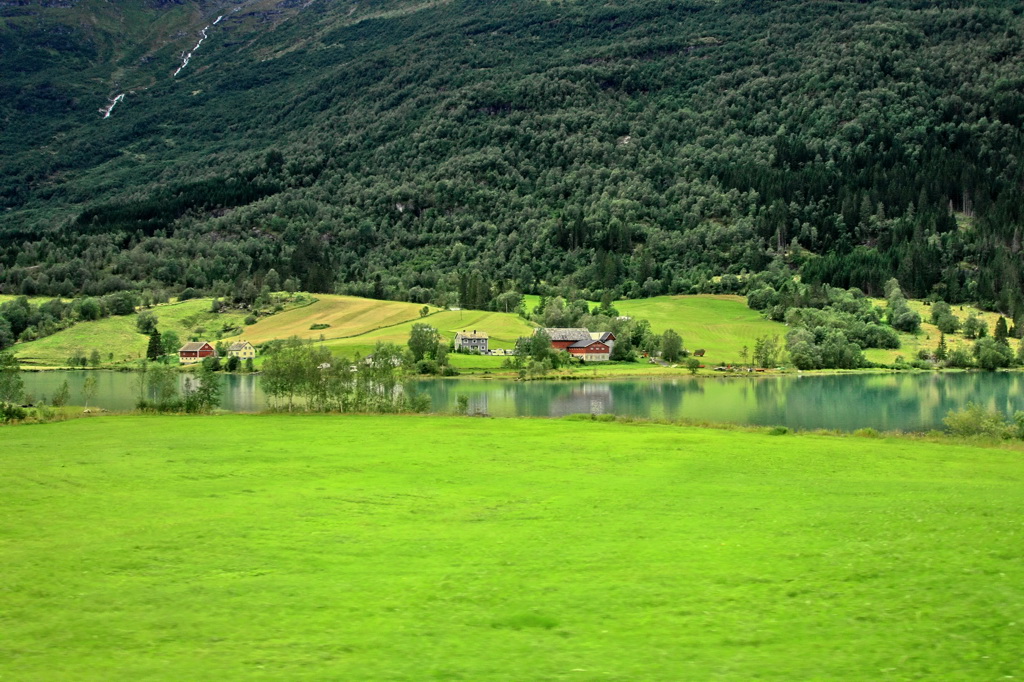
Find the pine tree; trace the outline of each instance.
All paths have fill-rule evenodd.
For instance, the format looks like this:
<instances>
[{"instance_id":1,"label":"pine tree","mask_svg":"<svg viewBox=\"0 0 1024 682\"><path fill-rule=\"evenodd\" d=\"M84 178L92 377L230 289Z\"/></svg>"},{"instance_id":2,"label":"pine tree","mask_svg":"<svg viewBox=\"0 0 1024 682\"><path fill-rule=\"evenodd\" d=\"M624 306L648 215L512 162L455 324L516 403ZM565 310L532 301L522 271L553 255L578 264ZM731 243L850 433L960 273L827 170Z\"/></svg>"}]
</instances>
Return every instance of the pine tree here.
<instances>
[{"instance_id":1,"label":"pine tree","mask_svg":"<svg viewBox=\"0 0 1024 682\"><path fill-rule=\"evenodd\" d=\"M940 338L939 343L936 349L935 358L939 361L945 361L948 356L948 352L944 333L940 333Z\"/></svg>"},{"instance_id":2,"label":"pine tree","mask_svg":"<svg viewBox=\"0 0 1024 682\"><path fill-rule=\"evenodd\" d=\"M161 336L158 330L154 329L150 335L146 353L146 357L150 360L157 360L163 353L163 349L161 341Z\"/></svg>"},{"instance_id":3,"label":"pine tree","mask_svg":"<svg viewBox=\"0 0 1024 682\"><path fill-rule=\"evenodd\" d=\"M1007 323L1005 317L1000 316L995 324L994 337L996 341L1005 345L1008 345L1008 332Z\"/></svg>"}]
</instances>

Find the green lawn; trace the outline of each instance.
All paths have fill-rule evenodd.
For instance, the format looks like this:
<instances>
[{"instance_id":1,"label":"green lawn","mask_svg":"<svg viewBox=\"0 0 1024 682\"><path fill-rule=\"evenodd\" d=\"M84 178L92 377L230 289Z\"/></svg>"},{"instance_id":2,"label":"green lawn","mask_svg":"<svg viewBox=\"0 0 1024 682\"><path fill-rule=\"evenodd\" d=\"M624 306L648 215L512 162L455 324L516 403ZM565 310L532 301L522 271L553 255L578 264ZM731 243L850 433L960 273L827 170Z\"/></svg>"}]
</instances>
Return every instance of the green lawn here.
<instances>
[{"instance_id":1,"label":"green lawn","mask_svg":"<svg viewBox=\"0 0 1024 682\"><path fill-rule=\"evenodd\" d=\"M758 336L778 335L783 343L788 328L782 324L765 319L760 313L747 307L745 297L730 295L695 295L691 296L665 296L647 299L616 301L615 306L621 314L646 319L651 323L652 330L659 334L672 328L683 337L686 348L692 351L703 347L706 351L705 364L712 365L740 362L742 349L745 345L750 353Z\"/></svg>"},{"instance_id":2,"label":"green lawn","mask_svg":"<svg viewBox=\"0 0 1024 682\"><path fill-rule=\"evenodd\" d=\"M1022 674L1020 609L1024 599L1024 545L1021 541L1020 502L1024 497L1024 458L1020 451L936 443L577 421L416 417L232 416L208 417L110 417L1 429L0 490L0 680L621 680L1000 680Z\"/></svg>"}]
</instances>

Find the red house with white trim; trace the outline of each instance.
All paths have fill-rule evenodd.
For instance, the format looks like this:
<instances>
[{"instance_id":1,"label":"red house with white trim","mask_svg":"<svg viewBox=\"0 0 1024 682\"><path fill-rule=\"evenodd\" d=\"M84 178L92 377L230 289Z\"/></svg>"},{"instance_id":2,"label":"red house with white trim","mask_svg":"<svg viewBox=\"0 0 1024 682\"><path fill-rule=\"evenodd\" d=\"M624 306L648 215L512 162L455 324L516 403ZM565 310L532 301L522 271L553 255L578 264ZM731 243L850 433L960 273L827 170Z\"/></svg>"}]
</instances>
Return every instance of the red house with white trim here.
<instances>
[{"instance_id":1,"label":"red house with white trim","mask_svg":"<svg viewBox=\"0 0 1024 682\"><path fill-rule=\"evenodd\" d=\"M558 350L565 350L575 357L585 361L609 361L616 337L610 332L592 332L583 328L547 328L543 330L551 340L552 347Z\"/></svg>"},{"instance_id":2,"label":"red house with white trim","mask_svg":"<svg viewBox=\"0 0 1024 682\"><path fill-rule=\"evenodd\" d=\"M207 342L190 342L179 348L179 359L181 364L191 364L201 362L204 357L217 357L216 349L212 345Z\"/></svg>"}]
</instances>

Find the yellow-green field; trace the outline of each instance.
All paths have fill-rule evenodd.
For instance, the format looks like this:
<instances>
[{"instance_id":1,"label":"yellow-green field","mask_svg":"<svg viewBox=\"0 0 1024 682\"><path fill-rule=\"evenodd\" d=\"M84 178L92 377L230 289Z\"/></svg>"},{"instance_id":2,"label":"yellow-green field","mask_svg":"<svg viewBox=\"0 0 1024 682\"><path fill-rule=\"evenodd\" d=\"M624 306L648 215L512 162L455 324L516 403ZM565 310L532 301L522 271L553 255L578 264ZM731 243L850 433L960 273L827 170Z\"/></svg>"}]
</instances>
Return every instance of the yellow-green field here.
<instances>
[{"instance_id":1,"label":"yellow-green field","mask_svg":"<svg viewBox=\"0 0 1024 682\"><path fill-rule=\"evenodd\" d=\"M664 296L646 299L616 301L614 305L620 314L648 320L654 332L659 334L671 328L681 335L688 350L706 349L705 364L739 363L742 349L745 345L750 353L753 349L755 340L760 336L777 335L783 340L788 329L785 325L765 319L760 313L747 307L745 297L732 295L688 295L684 296Z\"/></svg>"},{"instance_id":2,"label":"yellow-green field","mask_svg":"<svg viewBox=\"0 0 1024 682\"><path fill-rule=\"evenodd\" d=\"M15 345L13 349L20 362L26 367L64 367L68 358L79 351L88 356L94 350L99 351L103 364L131 362L144 356L149 338L136 330L137 314L127 316L114 316L94 321L81 322L50 336L34 341ZM220 313L210 312L212 299L193 299L187 301L154 306L150 310L158 319L158 328L162 331L175 331L183 342L195 334L212 341L218 338L220 330L227 326L242 326L247 312L228 309Z\"/></svg>"},{"instance_id":3,"label":"yellow-green field","mask_svg":"<svg viewBox=\"0 0 1024 682\"><path fill-rule=\"evenodd\" d=\"M940 338L940 332L936 326L930 323L931 307L922 301L912 300L907 301L911 309L918 313L922 318L921 331L916 335L903 333L899 334L901 346L899 349L868 349L863 353L870 362L881 364L893 364L900 355L908 362L916 358L920 350L925 349L933 351L937 348ZM951 307L953 313L963 323L972 312L987 325L988 333L992 334L1000 314L981 310L969 305L956 305ZM958 346L973 347L975 341L966 339L961 333L946 335L946 343L949 350ZM873 304L883 309L887 307L887 301L883 299L872 299Z\"/></svg>"},{"instance_id":4,"label":"yellow-green field","mask_svg":"<svg viewBox=\"0 0 1024 682\"><path fill-rule=\"evenodd\" d=\"M513 348L518 337L532 335L534 327L516 314L473 310L437 312L426 317L413 319L402 323L347 338L337 339L327 338L325 345L335 353L349 355L356 353L364 354L371 353L377 342L387 342L403 345L407 343L413 325L419 322L423 322L436 328L446 340L454 339L455 334L463 330L485 332L490 336L489 344L490 348Z\"/></svg>"},{"instance_id":5,"label":"yellow-green field","mask_svg":"<svg viewBox=\"0 0 1024 682\"><path fill-rule=\"evenodd\" d=\"M289 338L293 336L309 339L335 339L366 334L374 330L418 319L423 305L411 303L375 300L356 297L324 294L315 294L315 301L308 305L279 313L263 319L245 329L243 334L231 338L244 338L254 344L262 343L269 340ZM309 327L319 324L327 324L327 328L314 330ZM429 306L430 312L438 312L438 308Z\"/></svg>"}]
</instances>

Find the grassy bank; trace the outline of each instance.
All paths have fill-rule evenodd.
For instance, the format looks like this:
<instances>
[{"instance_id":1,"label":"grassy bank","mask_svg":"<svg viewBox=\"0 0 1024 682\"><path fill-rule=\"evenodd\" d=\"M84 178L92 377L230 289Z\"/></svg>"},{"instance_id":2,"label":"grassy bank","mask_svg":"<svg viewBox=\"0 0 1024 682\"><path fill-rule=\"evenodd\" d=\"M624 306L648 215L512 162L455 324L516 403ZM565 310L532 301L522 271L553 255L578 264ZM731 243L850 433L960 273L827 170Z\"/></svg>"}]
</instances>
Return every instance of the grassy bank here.
<instances>
[{"instance_id":1,"label":"grassy bank","mask_svg":"<svg viewBox=\"0 0 1024 682\"><path fill-rule=\"evenodd\" d=\"M122 417L3 429L0 487L0 566L6 581L0 596L0 677L14 679L130 679L591 680L998 679L1020 673L1019 605L1024 595L1018 506L1024 491L1024 461L1019 452L900 440L841 438L596 422L415 417L224 416L200 418Z\"/></svg>"}]
</instances>

